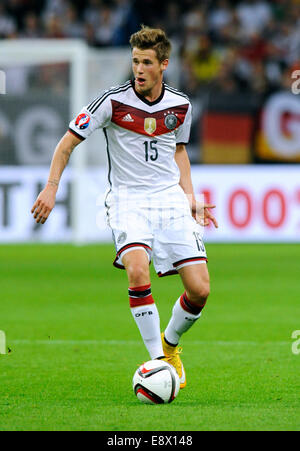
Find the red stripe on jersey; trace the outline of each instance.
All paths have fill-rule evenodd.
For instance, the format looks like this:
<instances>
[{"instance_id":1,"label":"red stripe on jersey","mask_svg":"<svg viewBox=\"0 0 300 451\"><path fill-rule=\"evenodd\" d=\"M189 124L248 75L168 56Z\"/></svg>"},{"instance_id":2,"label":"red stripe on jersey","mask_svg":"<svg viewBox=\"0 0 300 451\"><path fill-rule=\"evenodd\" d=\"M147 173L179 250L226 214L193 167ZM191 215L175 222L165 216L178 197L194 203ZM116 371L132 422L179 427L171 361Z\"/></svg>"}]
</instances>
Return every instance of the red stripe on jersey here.
<instances>
[{"instance_id":1,"label":"red stripe on jersey","mask_svg":"<svg viewBox=\"0 0 300 451\"><path fill-rule=\"evenodd\" d=\"M184 263L198 261L206 261L207 263L207 258L205 257L191 257L193 258L189 258L178 261L174 263L173 264L174 267L176 267Z\"/></svg>"},{"instance_id":2,"label":"red stripe on jersey","mask_svg":"<svg viewBox=\"0 0 300 451\"><path fill-rule=\"evenodd\" d=\"M112 116L111 121L121 127L136 133L148 136L156 136L168 133L176 129L183 124L189 105L187 104L172 107L159 111L150 113L132 106L124 104L115 100L111 100L112 106Z\"/></svg>"},{"instance_id":3,"label":"red stripe on jersey","mask_svg":"<svg viewBox=\"0 0 300 451\"><path fill-rule=\"evenodd\" d=\"M136 243L131 243L122 247L117 253L117 258L127 249L133 247L145 247L143 248L151 250L151 247L143 243L142 243L134 242Z\"/></svg>"}]
</instances>

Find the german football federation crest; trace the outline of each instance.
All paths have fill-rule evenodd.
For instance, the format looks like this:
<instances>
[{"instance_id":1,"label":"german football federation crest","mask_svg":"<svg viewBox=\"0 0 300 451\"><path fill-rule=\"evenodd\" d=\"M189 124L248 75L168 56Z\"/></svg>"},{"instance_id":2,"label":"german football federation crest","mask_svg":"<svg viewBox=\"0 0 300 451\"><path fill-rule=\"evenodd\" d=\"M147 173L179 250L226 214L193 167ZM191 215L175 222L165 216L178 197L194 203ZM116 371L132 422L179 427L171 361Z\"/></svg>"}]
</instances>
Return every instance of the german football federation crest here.
<instances>
[{"instance_id":1,"label":"german football federation crest","mask_svg":"<svg viewBox=\"0 0 300 451\"><path fill-rule=\"evenodd\" d=\"M154 133L156 129L156 120L157 119L149 117L151 118L145 118L144 123L144 130L150 135Z\"/></svg>"},{"instance_id":2,"label":"german football federation crest","mask_svg":"<svg viewBox=\"0 0 300 451\"><path fill-rule=\"evenodd\" d=\"M169 114L165 117L165 121L164 122L166 127L170 130L174 130L176 128L178 120L175 114Z\"/></svg>"}]
</instances>

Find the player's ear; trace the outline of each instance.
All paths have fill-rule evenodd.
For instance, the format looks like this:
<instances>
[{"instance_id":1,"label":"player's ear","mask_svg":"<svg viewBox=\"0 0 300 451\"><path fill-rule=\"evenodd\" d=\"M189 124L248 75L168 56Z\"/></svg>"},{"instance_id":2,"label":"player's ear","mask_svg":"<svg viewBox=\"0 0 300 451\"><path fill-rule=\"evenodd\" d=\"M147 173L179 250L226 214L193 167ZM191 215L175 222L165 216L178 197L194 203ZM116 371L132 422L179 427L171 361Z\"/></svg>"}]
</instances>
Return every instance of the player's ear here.
<instances>
[{"instance_id":1,"label":"player's ear","mask_svg":"<svg viewBox=\"0 0 300 451\"><path fill-rule=\"evenodd\" d=\"M169 61L170 60L166 59L162 61L161 64L161 68L164 72L167 68L169 63Z\"/></svg>"}]
</instances>

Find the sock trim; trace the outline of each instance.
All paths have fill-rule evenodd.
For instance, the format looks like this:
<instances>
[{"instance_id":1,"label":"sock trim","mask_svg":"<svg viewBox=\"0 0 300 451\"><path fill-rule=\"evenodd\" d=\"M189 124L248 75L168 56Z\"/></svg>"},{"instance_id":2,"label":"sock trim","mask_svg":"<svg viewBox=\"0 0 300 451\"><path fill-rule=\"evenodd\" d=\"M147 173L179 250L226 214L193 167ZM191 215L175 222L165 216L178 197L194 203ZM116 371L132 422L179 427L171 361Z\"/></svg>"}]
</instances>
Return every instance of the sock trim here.
<instances>
[{"instance_id":1,"label":"sock trim","mask_svg":"<svg viewBox=\"0 0 300 451\"><path fill-rule=\"evenodd\" d=\"M150 305L154 303L154 300L152 296L151 290L151 286L150 284L138 287L132 287L128 289L130 307L132 308L146 305Z\"/></svg>"},{"instance_id":2,"label":"sock trim","mask_svg":"<svg viewBox=\"0 0 300 451\"><path fill-rule=\"evenodd\" d=\"M178 342L177 344L170 343L166 338L164 334L164 338L163 338L167 345L168 345L175 348L176 347L178 346Z\"/></svg>"},{"instance_id":3,"label":"sock trim","mask_svg":"<svg viewBox=\"0 0 300 451\"><path fill-rule=\"evenodd\" d=\"M129 290L139 291L143 291L147 289L151 288L151 284L146 284L146 285L135 287L129 287Z\"/></svg>"},{"instance_id":4,"label":"sock trim","mask_svg":"<svg viewBox=\"0 0 300 451\"><path fill-rule=\"evenodd\" d=\"M180 298L180 304L183 309L189 313L196 315L198 315L202 310L205 304L202 306L200 306L196 304L189 300L186 294L186 292L184 292L182 296Z\"/></svg>"},{"instance_id":5,"label":"sock trim","mask_svg":"<svg viewBox=\"0 0 300 451\"><path fill-rule=\"evenodd\" d=\"M145 297L151 294L151 288L143 289L145 290L138 290L135 288L129 288L128 292L130 297L136 298L140 298Z\"/></svg>"}]
</instances>

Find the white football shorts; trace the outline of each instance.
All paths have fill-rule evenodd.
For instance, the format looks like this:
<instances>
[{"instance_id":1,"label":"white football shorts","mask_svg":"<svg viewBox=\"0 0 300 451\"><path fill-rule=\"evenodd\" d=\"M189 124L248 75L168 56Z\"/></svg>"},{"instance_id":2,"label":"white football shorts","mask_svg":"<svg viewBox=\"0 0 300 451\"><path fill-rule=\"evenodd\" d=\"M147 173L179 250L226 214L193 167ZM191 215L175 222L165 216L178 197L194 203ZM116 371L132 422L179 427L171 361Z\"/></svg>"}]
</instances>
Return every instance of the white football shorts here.
<instances>
[{"instance_id":1,"label":"white football shorts","mask_svg":"<svg viewBox=\"0 0 300 451\"><path fill-rule=\"evenodd\" d=\"M157 273L160 277L177 273L179 269L185 266L208 262L203 239L203 227L198 224L191 215L187 197L180 194L164 202L160 199L150 203L144 199L127 202L117 201L106 203L108 223L112 230L116 251L116 257L113 264L118 268L125 269L122 260L124 255L134 249L143 249L148 253L149 265L152 259Z\"/></svg>"}]
</instances>

